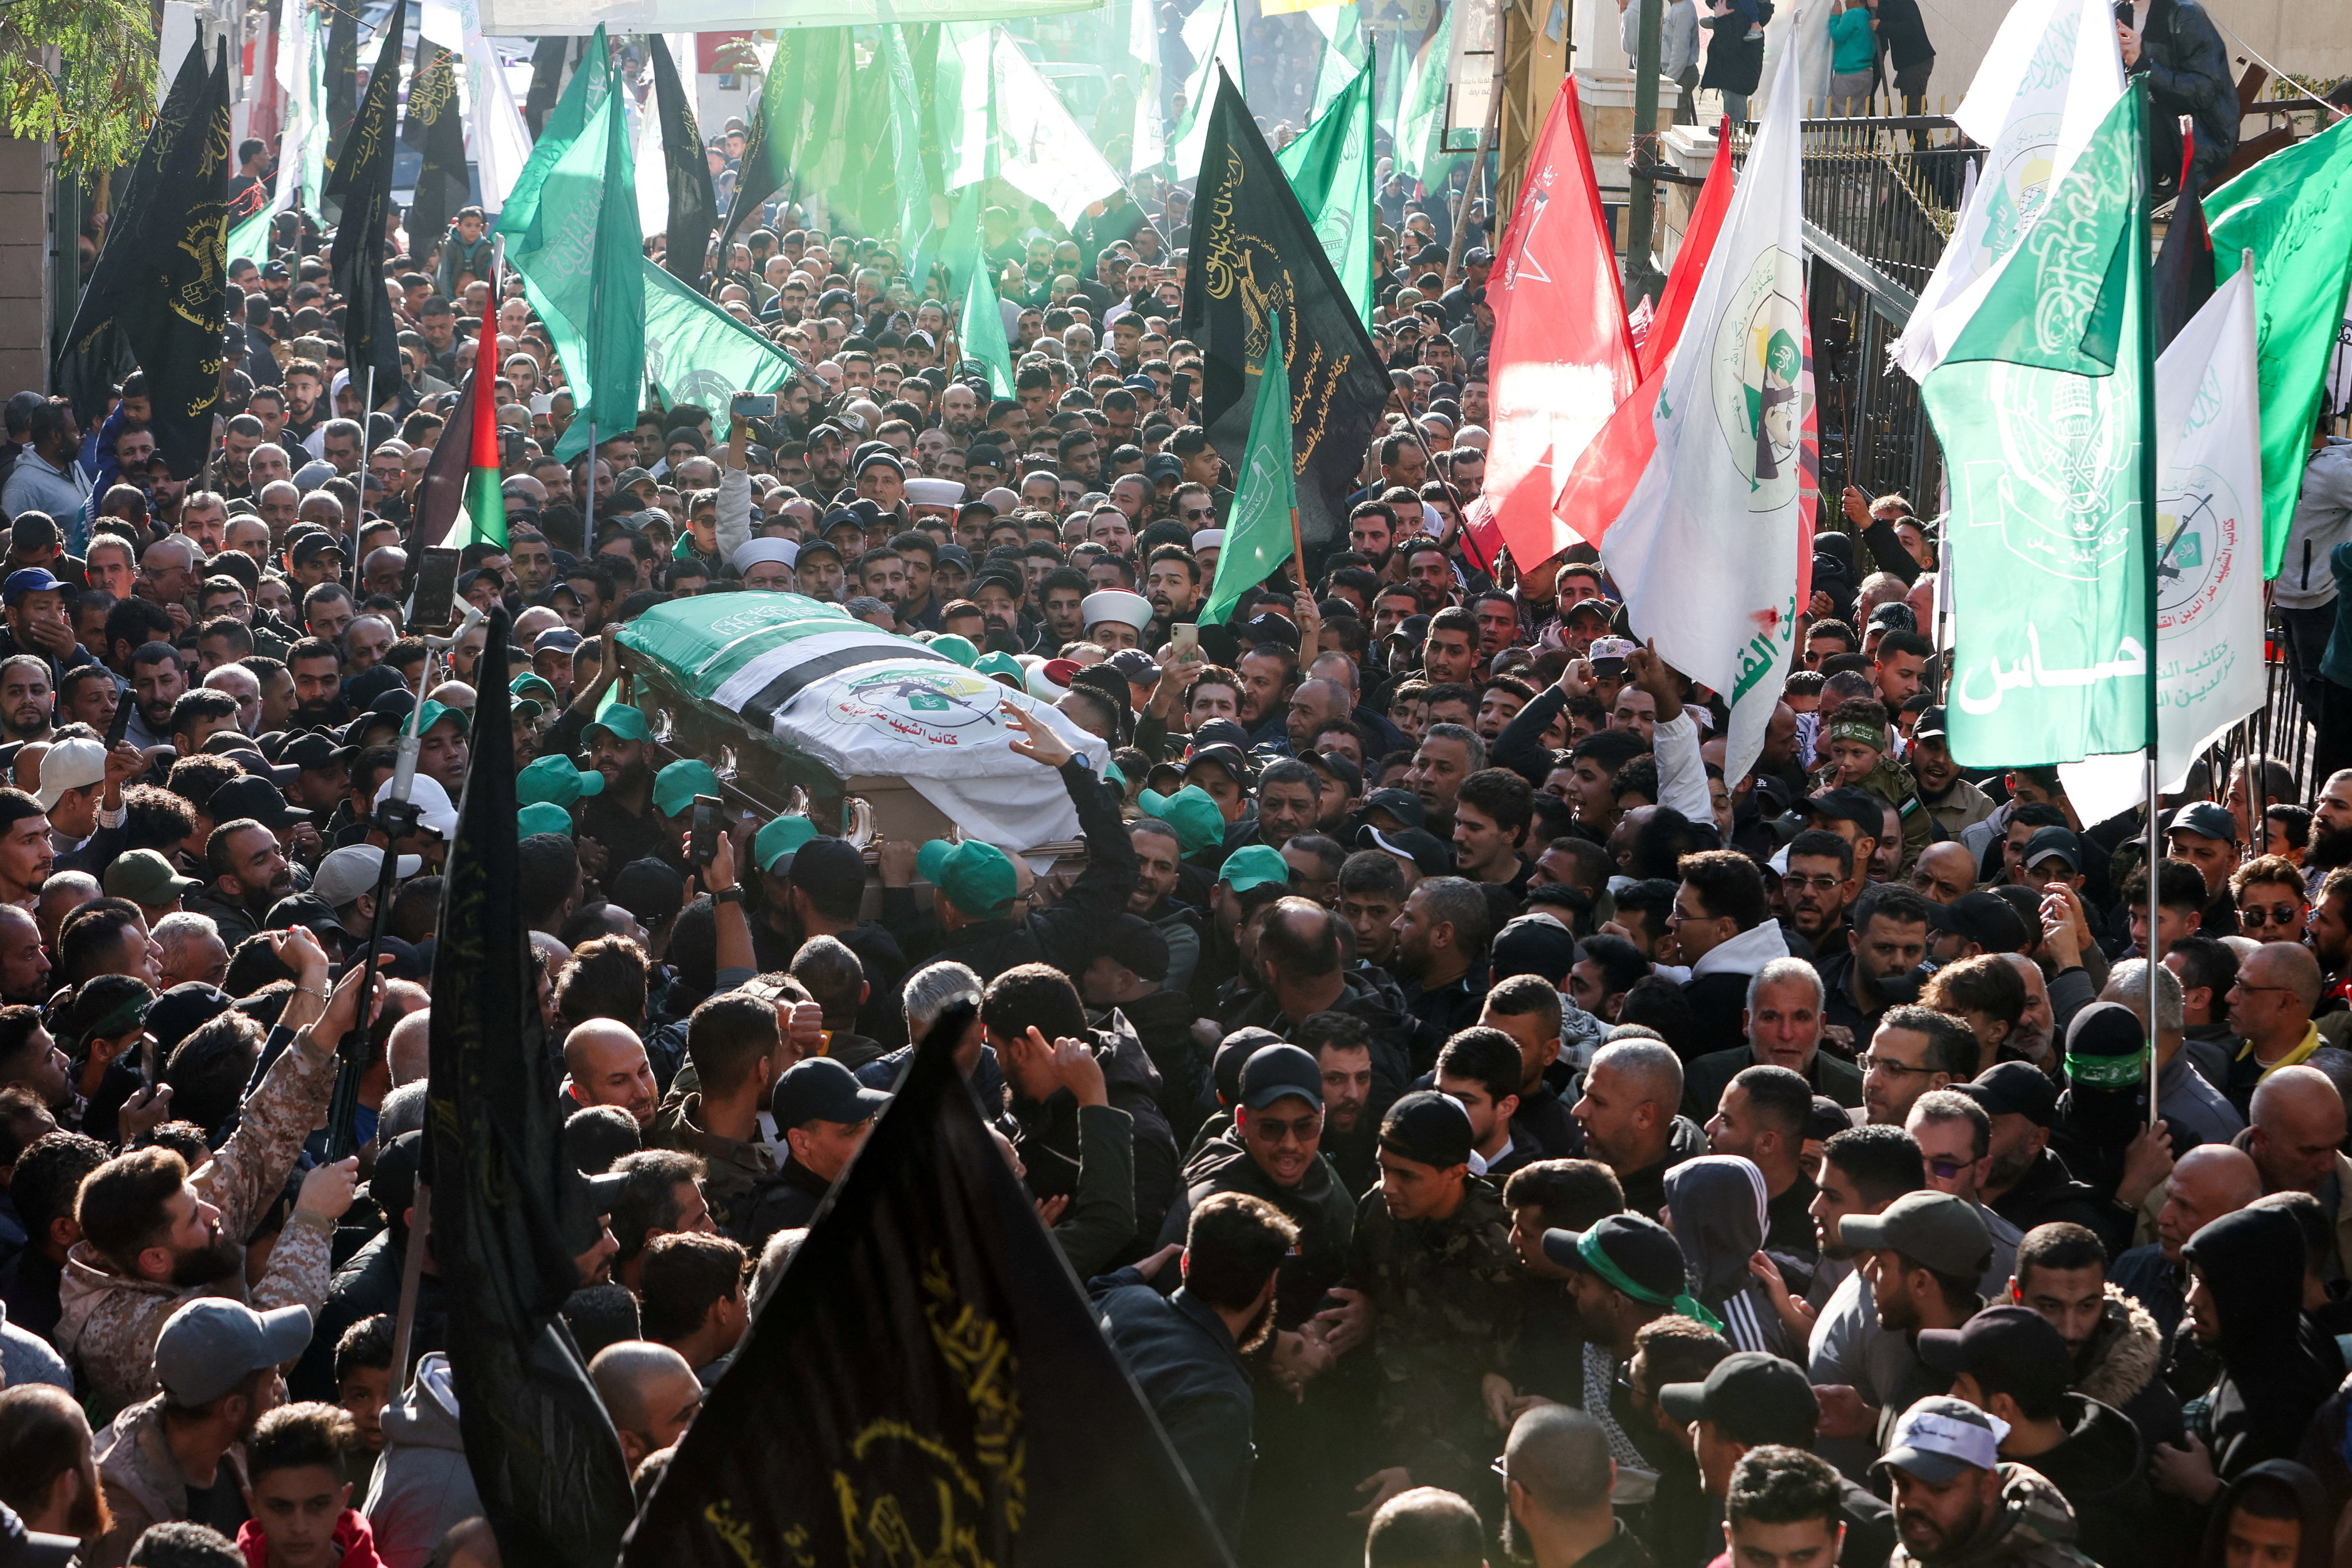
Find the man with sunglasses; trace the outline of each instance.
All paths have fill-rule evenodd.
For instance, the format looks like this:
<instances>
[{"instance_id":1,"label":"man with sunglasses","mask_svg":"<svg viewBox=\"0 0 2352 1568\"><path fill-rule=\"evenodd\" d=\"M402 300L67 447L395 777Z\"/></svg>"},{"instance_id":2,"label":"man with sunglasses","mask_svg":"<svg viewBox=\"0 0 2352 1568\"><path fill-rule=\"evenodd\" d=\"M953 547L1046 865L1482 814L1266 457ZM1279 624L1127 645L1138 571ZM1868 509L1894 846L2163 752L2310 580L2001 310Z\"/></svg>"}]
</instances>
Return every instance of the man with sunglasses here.
<instances>
[{"instance_id":1,"label":"man with sunglasses","mask_svg":"<svg viewBox=\"0 0 2352 1568\"><path fill-rule=\"evenodd\" d=\"M2242 933L2262 943L2300 943L2304 939L2310 914L2301 869L2282 857L2264 856L2238 868L2230 877L2230 889Z\"/></svg>"}]
</instances>

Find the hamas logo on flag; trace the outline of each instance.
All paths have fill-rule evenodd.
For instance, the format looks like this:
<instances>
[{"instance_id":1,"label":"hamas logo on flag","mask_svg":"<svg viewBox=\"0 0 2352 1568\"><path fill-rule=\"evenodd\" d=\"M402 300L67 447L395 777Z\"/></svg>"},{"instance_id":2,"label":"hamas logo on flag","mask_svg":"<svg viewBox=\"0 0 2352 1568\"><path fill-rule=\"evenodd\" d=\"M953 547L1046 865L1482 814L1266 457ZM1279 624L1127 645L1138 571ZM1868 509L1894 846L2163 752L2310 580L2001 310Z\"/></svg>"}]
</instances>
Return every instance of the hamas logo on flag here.
<instances>
[{"instance_id":1,"label":"hamas logo on flag","mask_svg":"<svg viewBox=\"0 0 2352 1568\"><path fill-rule=\"evenodd\" d=\"M1974 515L1998 517L2004 544L2014 556L2043 574L2071 581L2090 582L2121 563L2132 547L2131 510L2113 507L2116 486L2137 455L2136 419L2128 410L2113 408L2088 379L1996 362L1988 367L1987 396L1998 423L2002 459L1964 462L1955 475L1956 500L1963 486L1973 493L1968 508Z\"/></svg>"},{"instance_id":2,"label":"hamas logo on flag","mask_svg":"<svg viewBox=\"0 0 2352 1568\"><path fill-rule=\"evenodd\" d=\"M1800 479L1800 452L1806 417L1803 338L1802 271L1799 258L1776 246L1759 254L1721 319L1713 348L1711 397L1734 465L1750 482L1749 510L1760 513L1778 511L1794 498Z\"/></svg>"}]
</instances>

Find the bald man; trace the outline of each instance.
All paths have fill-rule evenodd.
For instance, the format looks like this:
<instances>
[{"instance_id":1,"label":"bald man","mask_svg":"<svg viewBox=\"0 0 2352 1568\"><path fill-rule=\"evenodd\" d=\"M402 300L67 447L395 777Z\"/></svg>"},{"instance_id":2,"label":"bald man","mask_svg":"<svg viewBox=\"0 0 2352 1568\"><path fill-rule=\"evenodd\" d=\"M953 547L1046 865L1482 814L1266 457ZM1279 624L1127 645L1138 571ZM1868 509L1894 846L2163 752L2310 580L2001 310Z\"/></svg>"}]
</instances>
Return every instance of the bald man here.
<instances>
[{"instance_id":1,"label":"bald man","mask_svg":"<svg viewBox=\"0 0 2352 1568\"><path fill-rule=\"evenodd\" d=\"M2155 1320L2167 1343L2170 1342L2184 1313L2187 1276L2181 1258L2181 1247L2207 1223L2246 1207L2263 1194L2262 1175L2252 1158L2242 1150L2219 1143L2195 1147L2179 1157L2165 1184L2163 1204L2156 1217L2157 1242L2126 1250L2116 1259L2109 1278L2119 1289L2138 1300Z\"/></svg>"},{"instance_id":2,"label":"bald man","mask_svg":"<svg viewBox=\"0 0 2352 1568\"><path fill-rule=\"evenodd\" d=\"M2242 962L2237 980L2226 994L2229 1023L2240 1044L2223 1090L2233 1105L2251 1119L2250 1101L2257 1083L2279 1069L2304 1062L2321 1043L2312 1018L2323 988L2316 957L2298 943L2266 942Z\"/></svg>"},{"instance_id":3,"label":"bald man","mask_svg":"<svg viewBox=\"0 0 2352 1568\"><path fill-rule=\"evenodd\" d=\"M622 1341L598 1352L590 1364L590 1375L620 1437L626 1465L632 1475L645 1458L670 1447L682 1437L700 1409L704 1390L683 1355L667 1346L646 1341Z\"/></svg>"},{"instance_id":4,"label":"bald man","mask_svg":"<svg viewBox=\"0 0 2352 1568\"><path fill-rule=\"evenodd\" d=\"M1568 1568L1589 1560L1618 1563L1641 1560L1625 1525L1613 1518L1612 1504L1615 1471L1607 1436L1597 1421L1582 1411L1562 1405L1546 1405L1525 1413L1510 1429L1503 1465L1508 1513L1504 1529L1505 1553L1513 1561L1532 1561L1538 1568Z\"/></svg>"},{"instance_id":5,"label":"bald man","mask_svg":"<svg viewBox=\"0 0 2352 1568\"><path fill-rule=\"evenodd\" d=\"M401 1017L391 1031L387 1040L386 1058L394 1086L426 1079L429 1058L430 1008L420 1008Z\"/></svg>"},{"instance_id":6,"label":"bald man","mask_svg":"<svg viewBox=\"0 0 2352 1568\"><path fill-rule=\"evenodd\" d=\"M626 1110L637 1122L642 1133L652 1127L660 1100L647 1056L636 1034L625 1025L611 1019L590 1019L575 1026L565 1038L562 1052L568 1078L567 1087L577 1107L610 1104Z\"/></svg>"},{"instance_id":7,"label":"bald man","mask_svg":"<svg viewBox=\"0 0 2352 1568\"><path fill-rule=\"evenodd\" d=\"M1911 879L1912 889L1933 904L1948 905L1975 888L1978 868L1975 858L1959 843L1948 841L1932 844L1923 850L1914 867Z\"/></svg>"},{"instance_id":8,"label":"bald man","mask_svg":"<svg viewBox=\"0 0 2352 1568\"><path fill-rule=\"evenodd\" d=\"M2259 1171L2265 1194L2292 1191L2307 1193L2326 1200L2331 1179L2336 1186L2338 1205L2352 1201L2352 1162L2337 1151L2347 1132L2347 1110L2339 1093L2327 1075L2305 1065L2275 1069L2252 1091L2250 1126L2242 1143Z\"/></svg>"}]
</instances>

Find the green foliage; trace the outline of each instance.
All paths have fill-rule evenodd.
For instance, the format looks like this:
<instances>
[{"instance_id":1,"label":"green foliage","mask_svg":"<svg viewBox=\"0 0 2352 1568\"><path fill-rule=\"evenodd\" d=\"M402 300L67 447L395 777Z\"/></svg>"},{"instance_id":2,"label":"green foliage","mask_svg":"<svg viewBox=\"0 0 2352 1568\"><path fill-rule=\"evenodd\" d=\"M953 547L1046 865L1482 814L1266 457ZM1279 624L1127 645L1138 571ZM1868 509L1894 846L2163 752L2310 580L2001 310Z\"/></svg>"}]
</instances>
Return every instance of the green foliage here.
<instances>
[{"instance_id":1,"label":"green foliage","mask_svg":"<svg viewBox=\"0 0 2352 1568\"><path fill-rule=\"evenodd\" d=\"M146 0L16 0L0 10L0 95L9 133L22 139L57 142L61 158L89 170L129 163L154 114L158 38Z\"/></svg>"}]
</instances>

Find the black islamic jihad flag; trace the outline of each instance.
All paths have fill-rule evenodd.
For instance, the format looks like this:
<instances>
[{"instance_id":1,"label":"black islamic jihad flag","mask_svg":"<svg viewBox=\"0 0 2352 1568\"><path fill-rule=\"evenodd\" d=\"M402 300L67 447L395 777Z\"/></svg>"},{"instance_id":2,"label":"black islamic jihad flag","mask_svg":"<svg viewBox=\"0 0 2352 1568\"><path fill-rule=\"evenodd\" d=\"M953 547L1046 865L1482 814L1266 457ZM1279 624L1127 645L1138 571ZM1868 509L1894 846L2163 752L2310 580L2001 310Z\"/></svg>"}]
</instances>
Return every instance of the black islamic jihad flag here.
<instances>
[{"instance_id":1,"label":"black islamic jihad flag","mask_svg":"<svg viewBox=\"0 0 2352 1568\"><path fill-rule=\"evenodd\" d=\"M562 1151L561 1071L543 1037L527 925L518 906L518 813L508 689L508 617L500 609L491 615L482 664L476 742L445 869L429 1062L425 1174L430 1183L432 1246L448 1304L447 1345L467 1464L507 1568L610 1568L633 1506L618 1439L558 1310L577 1285L575 1256L591 1247L598 1233L595 1201Z\"/></svg>"},{"instance_id":2,"label":"black islamic jihad flag","mask_svg":"<svg viewBox=\"0 0 2352 1568\"><path fill-rule=\"evenodd\" d=\"M186 137L191 123L201 123L200 108L206 100L210 79L201 40L192 45L133 163L120 184L108 232L79 300L72 325L58 351L55 384L72 404L78 422L88 428L102 415L113 387L139 365L121 316L150 289L152 279L142 269L155 258L149 240L170 227L169 195L163 166Z\"/></svg>"},{"instance_id":3,"label":"black islamic jihad flag","mask_svg":"<svg viewBox=\"0 0 2352 1568\"><path fill-rule=\"evenodd\" d=\"M359 7L337 4L330 8L322 78L326 99L327 132L323 174L331 177L360 100L357 80ZM340 211L338 199L323 189L320 201L324 221L335 222Z\"/></svg>"},{"instance_id":4,"label":"black islamic jihad flag","mask_svg":"<svg viewBox=\"0 0 2352 1568\"><path fill-rule=\"evenodd\" d=\"M420 62L412 79L401 140L422 155L414 195L405 216L409 256L421 268L433 248L442 243L453 216L470 195L454 54L444 47L419 39Z\"/></svg>"},{"instance_id":5,"label":"black islamic jihad flag","mask_svg":"<svg viewBox=\"0 0 2352 1568\"><path fill-rule=\"evenodd\" d=\"M669 191L664 268L689 287L698 287L705 269L704 259L719 216L712 179L692 107L663 37L655 33L650 39L656 82L656 98Z\"/></svg>"},{"instance_id":6,"label":"black islamic jihad flag","mask_svg":"<svg viewBox=\"0 0 2352 1568\"><path fill-rule=\"evenodd\" d=\"M993 1142L952 1055L977 1006L969 999L948 1008L921 1044L896 1097L837 1186L632 1529L623 1560L629 1568L948 1563L968 1568L1213 1568L1231 1561L1164 1437L1097 1328L1089 1306Z\"/></svg>"},{"instance_id":7,"label":"black islamic jihad flag","mask_svg":"<svg viewBox=\"0 0 2352 1568\"><path fill-rule=\"evenodd\" d=\"M1181 328L1204 353L1200 414L1213 446L1236 469L1245 450L1266 346L1269 311L1281 318L1293 403L1294 469L1301 534L1311 553L1347 539L1345 497L1354 489L1377 420L1391 394L1387 376L1308 220L1238 91L1221 71L1194 199Z\"/></svg>"},{"instance_id":8,"label":"black islamic jihad flag","mask_svg":"<svg viewBox=\"0 0 2352 1568\"><path fill-rule=\"evenodd\" d=\"M382 49L355 117L320 194L340 198L342 209L329 257L331 281L343 300L345 363L364 401L369 368L374 369L373 408L400 384L396 321L383 284L383 242L391 205L397 87L407 0L396 0L384 28Z\"/></svg>"},{"instance_id":9,"label":"black islamic jihad flag","mask_svg":"<svg viewBox=\"0 0 2352 1568\"><path fill-rule=\"evenodd\" d=\"M191 49L136 165L119 226L101 253L63 349L60 378L79 409L86 398L104 399L106 373L121 377L123 353L147 374L157 450L177 478L192 479L201 474L212 440L225 355L226 185L233 167L225 41L207 71L200 43Z\"/></svg>"}]
</instances>

